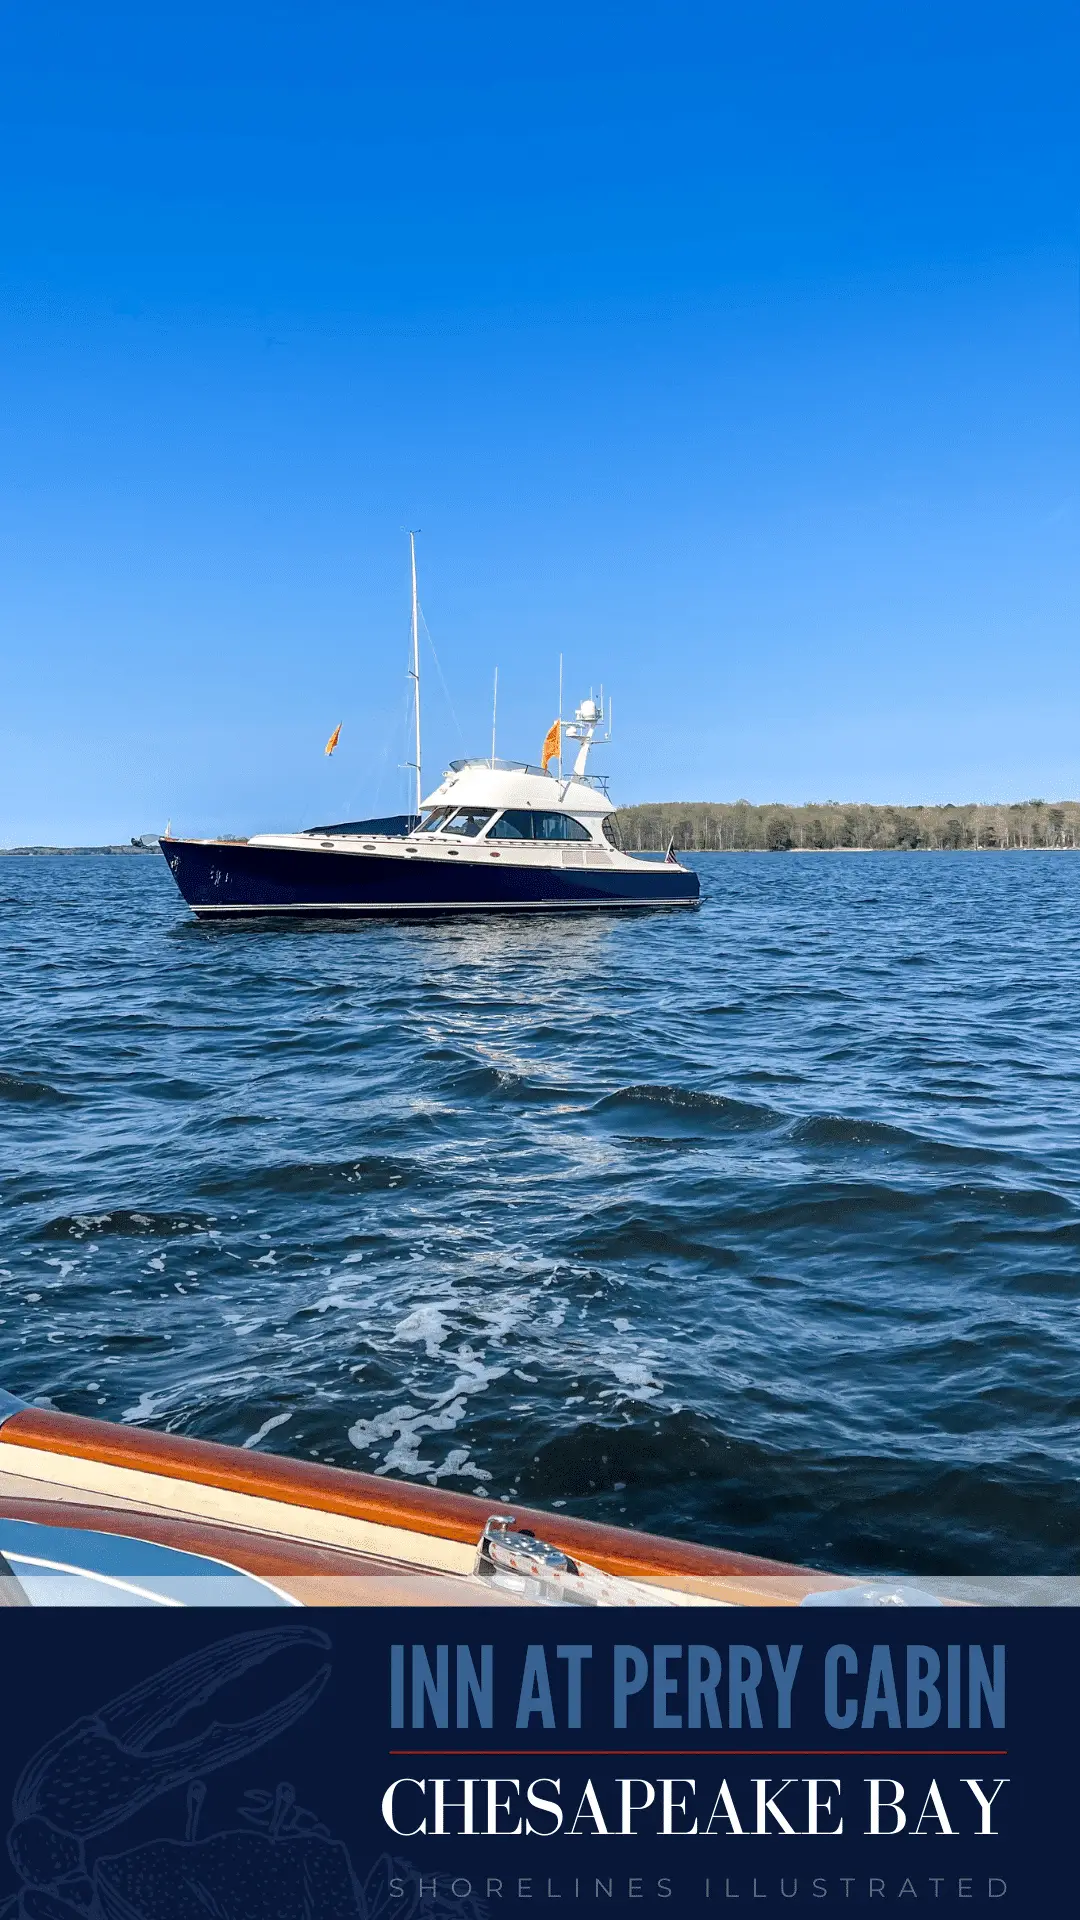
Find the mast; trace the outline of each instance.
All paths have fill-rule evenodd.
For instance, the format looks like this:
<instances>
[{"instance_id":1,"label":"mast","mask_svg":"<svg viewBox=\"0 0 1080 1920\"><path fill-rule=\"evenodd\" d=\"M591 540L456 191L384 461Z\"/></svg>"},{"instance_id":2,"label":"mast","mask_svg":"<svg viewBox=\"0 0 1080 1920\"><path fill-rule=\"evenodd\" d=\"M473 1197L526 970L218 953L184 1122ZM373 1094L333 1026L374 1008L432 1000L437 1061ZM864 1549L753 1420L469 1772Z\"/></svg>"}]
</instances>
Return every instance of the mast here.
<instances>
[{"instance_id":1,"label":"mast","mask_svg":"<svg viewBox=\"0 0 1080 1920\"><path fill-rule=\"evenodd\" d=\"M412 652L412 664L409 677L413 680L415 725L415 759L414 764L416 779L416 814L421 814L422 788L421 757L421 723L418 624L418 602L415 542L415 532L410 530Z\"/></svg>"},{"instance_id":2,"label":"mast","mask_svg":"<svg viewBox=\"0 0 1080 1920\"><path fill-rule=\"evenodd\" d=\"M559 729L559 750L558 757L560 782L562 778L563 694L563 653L559 654L559 692L558 707Z\"/></svg>"}]
</instances>

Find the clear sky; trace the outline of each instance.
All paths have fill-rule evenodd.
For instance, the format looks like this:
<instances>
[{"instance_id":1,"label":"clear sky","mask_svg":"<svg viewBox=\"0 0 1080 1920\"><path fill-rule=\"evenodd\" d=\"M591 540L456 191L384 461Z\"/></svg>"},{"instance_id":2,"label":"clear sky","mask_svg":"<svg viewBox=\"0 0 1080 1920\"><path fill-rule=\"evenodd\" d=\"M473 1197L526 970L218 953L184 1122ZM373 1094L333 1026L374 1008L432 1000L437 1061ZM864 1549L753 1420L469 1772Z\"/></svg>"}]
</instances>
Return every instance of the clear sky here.
<instances>
[{"instance_id":1,"label":"clear sky","mask_svg":"<svg viewBox=\"0 0 1080 1920\"><path fill-rule=\"evenodd\" d=\"M1080 795L1077 88L1080 17L1073 3L926 0L548 1L428 0L0 0L0 844L121 838L142 830L243 831L353 816L404 804L408 525L420 527L421 598L450 699L425 655L427 785L451 756L488 751L492 669L500 672L500 752L534 759L555 710L560 650L570 701L602 682L614 692L615 741L604 757L617 798L945 800ZM342 745L330 762L321 749L338 720Z\"/></svg>"}]
</instances>

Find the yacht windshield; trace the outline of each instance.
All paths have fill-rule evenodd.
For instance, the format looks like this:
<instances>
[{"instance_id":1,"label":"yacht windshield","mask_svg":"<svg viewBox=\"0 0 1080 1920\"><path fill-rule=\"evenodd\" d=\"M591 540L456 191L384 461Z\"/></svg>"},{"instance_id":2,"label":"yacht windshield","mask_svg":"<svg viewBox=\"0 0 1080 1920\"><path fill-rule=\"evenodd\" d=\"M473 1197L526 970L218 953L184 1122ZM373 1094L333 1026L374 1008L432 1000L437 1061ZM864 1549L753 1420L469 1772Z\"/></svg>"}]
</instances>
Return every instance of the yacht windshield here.
<instances>
[{"instance_id":1,"label":"yacht windshield","mask_svg":"<svg viewBox=\"0 0 1080 1920\"><path fill-rule=\"evenodd\" d=\"M527 809L505 811L491 830L488 838L587 841L592 837L578 821L567 814Z\"/></svg>"},{"instance_id":2,"label":"yacht windshield","mask_svg":"<svg viewBox=\"0 0 1080 1920\"><path fill-rule=\"evenodd\" d=\"M414 831L419 832L432 832L436 831L449 812L448 808L443 807L433 809L419 821Z\"/></svg>"},{"instance_id":3,"label":"yacht windshield","mask_svg":"<svg viewBox=\"0 0 1080 1920\"><path fill-rule=\"evenodd\" d=\"M457 811L442 829L444 834L468 837L476 837L492 817L494 809L483 809L468 808Z\"/></svg>"}]
</instances>

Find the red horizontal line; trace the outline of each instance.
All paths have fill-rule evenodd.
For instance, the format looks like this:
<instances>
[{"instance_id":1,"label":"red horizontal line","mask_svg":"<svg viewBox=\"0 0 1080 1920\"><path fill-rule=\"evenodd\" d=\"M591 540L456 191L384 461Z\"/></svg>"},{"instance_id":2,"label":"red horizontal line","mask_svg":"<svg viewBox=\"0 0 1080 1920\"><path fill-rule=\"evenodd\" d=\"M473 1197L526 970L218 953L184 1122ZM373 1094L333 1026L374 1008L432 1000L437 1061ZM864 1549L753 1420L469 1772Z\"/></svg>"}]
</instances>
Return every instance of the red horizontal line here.
<instances>
[{"instance_id":1,"label":"red horizontal line","mask_svg":"<svg viewBox=\"0 0 1080 1920\"><path fill-rule=\"evenodd\" d=\"M453 1749L390 1749L390 1757L482 1758L501 1757L647 1757L660 1758L683 1757L821 1757L838 1758L861 1757L884 1757L897 1760L912 1757L1006 1757L1006 1749L776 1749L672 1749L582 1749Z\"/></svg>"}]
</instances>

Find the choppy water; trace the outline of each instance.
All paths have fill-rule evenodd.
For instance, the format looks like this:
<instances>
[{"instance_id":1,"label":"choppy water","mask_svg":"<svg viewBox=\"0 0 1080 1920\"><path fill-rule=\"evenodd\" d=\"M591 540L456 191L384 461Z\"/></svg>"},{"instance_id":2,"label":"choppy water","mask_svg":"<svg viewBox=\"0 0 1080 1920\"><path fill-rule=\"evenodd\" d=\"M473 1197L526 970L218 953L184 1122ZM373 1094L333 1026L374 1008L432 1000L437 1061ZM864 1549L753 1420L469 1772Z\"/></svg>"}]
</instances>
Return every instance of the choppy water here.
<instances>
[{"instance_id":1,"label":"choppy water","mask_svg":"<svg viewBox=\"0 0 1080 1920\"><path fill-rule=\"evenodd\" d=\"M1077 1033L1080 858L1040 855L701 857L701 912L620 921L197 927L159 859L33 858L0 861L0 1385L65 1409L373 1469L836 1566L954 1572L1080 1572L1080 1048Z\"/></svg>"}]
</instances>

